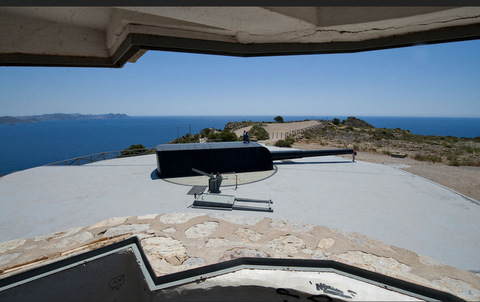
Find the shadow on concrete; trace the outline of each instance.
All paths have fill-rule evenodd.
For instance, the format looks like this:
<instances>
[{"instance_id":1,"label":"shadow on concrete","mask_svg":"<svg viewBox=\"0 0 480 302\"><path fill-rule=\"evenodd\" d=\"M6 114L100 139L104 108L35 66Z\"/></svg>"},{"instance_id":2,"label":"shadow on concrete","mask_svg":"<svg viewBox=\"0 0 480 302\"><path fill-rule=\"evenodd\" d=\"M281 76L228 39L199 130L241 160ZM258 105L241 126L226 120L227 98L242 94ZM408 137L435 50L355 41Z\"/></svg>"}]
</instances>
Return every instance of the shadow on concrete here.
<instances>
[{"instance_id":1,"label":"shadow on concrete","mask_svg":"<svg viewBox=\"0 0 480 302\"><path fill-rule=\"evenodd\" d=\"M319 162L297 162L289 161L287 162L275 162L275 165L296 165L315 164L329 164L354 163L351 161L337 161Z\"/></svg>"},{"instance_id":2,"label":"shadow on concrete","mask_svg":"<svg viewBox=\"0 0 480 302\"><path fill-rule=\"evenodd\" d=\"M151 177L152 180L160 180L159 175L158 177L157 169L154 169L151 173L150 177Z\"/></svg>"}]
</instances>

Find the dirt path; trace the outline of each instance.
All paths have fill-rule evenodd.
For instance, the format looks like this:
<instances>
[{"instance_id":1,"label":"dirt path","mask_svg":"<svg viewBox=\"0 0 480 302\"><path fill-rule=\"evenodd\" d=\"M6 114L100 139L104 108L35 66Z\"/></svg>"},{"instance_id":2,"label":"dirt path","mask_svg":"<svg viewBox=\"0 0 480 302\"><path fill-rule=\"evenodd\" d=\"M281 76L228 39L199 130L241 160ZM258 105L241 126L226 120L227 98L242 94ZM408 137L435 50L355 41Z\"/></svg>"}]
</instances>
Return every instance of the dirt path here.
<instances>
[{"instance_id":1,"label":"dirt path","mask_svg":"<svg viewBox=\"0 0 480 302\"><path fill-rule=\"evenodd\" d=\"M417 175L445 186L480 202L480 167L476 167L462 166L458 167L437 163L434 164L429 162L419 161L409 158L394 158L383 154L368 152L358 152L357 160L381 164L400 165L409 166L402 169L413 174ZM294 144L294 148L305 150L322 149L338 149L334 147L324 146L314 144ZM350 155L342 157L351 159Z\"/></svg>"},{"instance_id":2,"label":"dirt path","mask_svg":"<svg viewBox=\"0 0 480 302\"><path fill-rule=\"evenodd\" d=\"M242 136L244 131L248 131L246 132L251 131L249 130L253 127L251 126L246 126L248 127L244 127L236 130L233 132L238 136Z\"/></svg>"},{"instance_id":3,"label":"dirt path","mask_svg":"<svg viewBox=\"0 0 480 302\"><path fill-rule=\"evenodd\" d=\"M286 123L278 123L264 124L263 126L265 130L269 133L270 138L267 140L263 140L260 142L267 144L274 144L278 140L286 138L288 134L297 131L301 131L307 128L314 127L323 124L318 121L314 120L306 121ZM233 132L238 136L242 136L244 131L249 131L253 126L244 127L236 130Z\"/></svg>"},{"instance_id":4,"label":"dirt path","mask_svg":"<svg viewBox=\"0 0 480 302\"><path fill-rule=\"evenodd\" d=\"M264 126L265 129L269 134L270 139L261 142L268 144L274 144L278 140L286 138L288 134L297 131L301 131L306 128L313 127L323 124L315 120L310 120L312 121L307 121L287 123L274 123Z\"/></svg>"}]
</instances>

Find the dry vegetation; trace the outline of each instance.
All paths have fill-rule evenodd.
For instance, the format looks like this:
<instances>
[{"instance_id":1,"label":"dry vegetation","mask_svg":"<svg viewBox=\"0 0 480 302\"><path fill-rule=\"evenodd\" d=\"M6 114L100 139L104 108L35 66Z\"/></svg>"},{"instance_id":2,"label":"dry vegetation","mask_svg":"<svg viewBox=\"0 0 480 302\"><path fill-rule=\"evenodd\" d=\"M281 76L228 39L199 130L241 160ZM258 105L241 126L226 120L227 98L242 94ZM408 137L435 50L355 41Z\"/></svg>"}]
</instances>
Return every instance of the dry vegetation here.
<instances>
[{"instance_id":1,"label":"dry vegetation","mask_svg":"<svg viewBox=\"0 0 480 302\"><path fill-rule=\"evenodd\" d=\"M327 121L323 127L296 135L294 138L297 144L316 144L341 148L352 147L360 151L366 151L379 153L388 155L393 154L401 154L422 161L439 162L454 166L480 166L480 137L472 138L460 138L449 136L444 137L440 136L434 136L414 135L407 130L395 129L387 129L375 128L367 124L363 124L361 120L356 119L351 122L345 121L337 125Z\"/></svg>"}]
</instances>

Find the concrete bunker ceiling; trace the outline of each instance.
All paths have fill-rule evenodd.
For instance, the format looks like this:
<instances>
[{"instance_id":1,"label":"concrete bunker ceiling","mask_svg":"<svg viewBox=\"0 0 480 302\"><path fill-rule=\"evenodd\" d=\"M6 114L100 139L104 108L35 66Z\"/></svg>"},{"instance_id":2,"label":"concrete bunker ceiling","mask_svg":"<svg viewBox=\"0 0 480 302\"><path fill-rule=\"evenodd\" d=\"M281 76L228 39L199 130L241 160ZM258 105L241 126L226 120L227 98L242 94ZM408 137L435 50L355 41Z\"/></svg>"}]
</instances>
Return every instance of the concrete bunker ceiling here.
<instances>
[{"instance_id":1,"label":"concrete bunker ceiling","mask_svg":"<svg viewBox=\"0 0 480 302\"><path fill-rule=\"evenodd\" d=\"M407 46L411 45L476 39L480 38L480 7L325 7L4 7L0 8L0 66L73 66L96 67L121 67L127 62L134 62L149 50L157 50L247 57L262 56L355 52Z\"/></svg>"}]
</instances>

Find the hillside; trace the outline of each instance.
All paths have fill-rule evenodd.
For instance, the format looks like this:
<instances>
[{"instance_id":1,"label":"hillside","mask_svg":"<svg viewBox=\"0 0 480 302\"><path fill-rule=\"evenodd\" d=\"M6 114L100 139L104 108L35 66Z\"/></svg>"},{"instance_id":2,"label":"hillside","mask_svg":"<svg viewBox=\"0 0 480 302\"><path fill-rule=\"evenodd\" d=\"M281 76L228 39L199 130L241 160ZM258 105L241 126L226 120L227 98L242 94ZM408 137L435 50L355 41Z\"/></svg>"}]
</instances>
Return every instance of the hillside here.
<instances>
[{"instance_id":1,"label":"hillside","mask_svg":"<svg viewBox=\"0 0 480 302\"><path fill-rule=\"evenodd\" d=\"M354 118L350 118L337 125L331 123L327 123L323 126L298 134L293 137L298 144L316 144L341 148L351 147L361 151L369 151L388 155L395 154L407 156L420 161L441 162L453 166L480 166L480 137L474 138L459 138L451 136L416 135L407 130L395 129L376 128L361 120ZM353 124L358 126L349 126Z\"/></svg>"},{"instance_id":2,"label":"hillside","mask_svg":"<svg viewBox=\"0 0 480 302\"><path fill-rule=\"evenodd\" d=\"M8 124L27 123L31 123L48 120L64 120L87 119L111 119L128 118L128 115L124 114L113 114L115 113L92 115L94 114L87 114L87 115L75 113L73 114L56 113L52 114L35 115L27 116L19 116L15 117L9 116L4 116L0 117L0 124Z\"/></svg>"},{"instance_id":3,"label":"hillside","mask_svg":"<svg viewBox=\"0 0 480 302\"><path fill-rule=\"evenodd\" d=\"M3 116L1 117L0 118L0 124L11 124L13 125L19 123L29 123L38 122L35 120L27 119L23 119L18 117L8 116Z\"/></svg>"}]
</instances>

